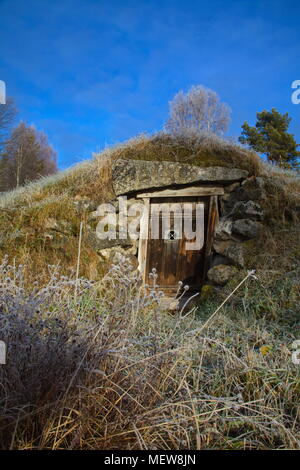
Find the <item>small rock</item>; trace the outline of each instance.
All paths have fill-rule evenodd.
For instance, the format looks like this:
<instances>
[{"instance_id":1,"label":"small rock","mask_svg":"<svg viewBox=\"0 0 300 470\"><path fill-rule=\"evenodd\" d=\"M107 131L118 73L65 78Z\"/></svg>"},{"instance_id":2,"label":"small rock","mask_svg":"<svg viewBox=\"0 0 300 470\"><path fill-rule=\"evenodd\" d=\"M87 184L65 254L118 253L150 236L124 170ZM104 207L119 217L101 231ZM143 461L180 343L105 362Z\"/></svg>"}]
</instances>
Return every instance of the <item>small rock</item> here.
<instances>
[{"instance_id":1,"label":"small rock","mask_svg":"<svg viewBox=\"0 0 300 470\"><path fill-rule=\"evenodd\" d=\"M73 232L73 227L71 223L65 220L59 220L59 221L53 218L49 218L44 221L44 225L43 228L47 230L52 230L56 232L60 232L64 234L74 233Z\"/></svg>"},{"instance_id":2,"label":"small rock","mask_svg":"<svg viewBox=\"0 0 300 470\"><path fill-rule=\"evenodd\" d=\"M233 244L234 242L234 240L230 239L225 240L221 240L215 239L213 246L214 251L219 254L223 254L227 248Z\"/></svg>"},{"instance_id":3,"label":"small rock","mask_svg":"<svg viewBox=\"0 0 300 470\"><path fill-rule=\"evenodd\" d=\"M88 230L87 230L85 234L85 240L86 244L96 251L104 250L105 249L120 246L131 246L133 245L133 241L129 238L125 239L115 238L117 239L102 239L98 238L96 232Z\"/></svg>"},{"instance_id":4,"label":"small rock","mask_svg":"<svg viewBox=\"0 0 300 470\"><path fill-rule=\"evenodd\" d=\"M244 263L243 248L240 244L233 244L224 249L223 255L232 263L232 264L242 268L244 267Z\"/></svg>"},{"instance_id":5,"label":"small rock","mask_svg":"<svg viewBox=\"0 0 300 470\"><path fill-rule=\"evenodd\" d=\"M100 250L98 250L99 254L105 258L105 259L110 261L114 263L117 263L121 261L124 257L129 260L131 264L135 267L137 267L138 263L137 256L136 258L137 251L137 247L135 246L131 246L133 247L125 247L127 248L119 247L115 247L107 248Z\"/></svg>"},{"instance_id":6,"label":"small rock","mask_svg":"<svg viewBox=\"0 0 300 470\"><path fill-rule=\"evenodd\" d=\"M241 185L235 189L230 193L226 194L222 197L222 201L225 207L227 213L230 213L237 201L255 201L265 199L266 196L264 188L265 186L263 178L257 177L252 177L243 181Z\"/></svg>"},{"instance_id":7,"label":"small rock","mask_svg":"<svg viewBox=\"0 0 300 470\"><path fill-rule=\"evenodd\" d=\"M57 220L53 218L47 218L44 222L44 228L48 230L57 230L59 228Z\"/></svg>"},{"instance_id":8,"label":"small rock","mask_svg":"<svg viewBox=\"0 0 300 470\"><path fill-rule=\"evenodd\" d=\"M224 256L220 254L216 254L218 255L214 255L210 264L210 268L214 267L218 265L226 265L230 264L230 261Z\"/></svg>"},{"instance_id":9,"label":"small rock","mask_svg":"<svg viewBox=\"0 0 300 470\"><path fill-rule=\"evenodd\" d=\"M208 280L217 285L221 285L222 286L226 284L238 271L234 266L223 265L219 265L210 269L207 274Z\"/></svg>"},{"instance_id":10,"label":"small rock","mask_svg":"<svg viewBox=\"0 0 300 470\"><path fill-rule=\"evenodd\" d=\"M240 201L236 203L235 204L232 210L227 216L229 218L233 220L241 219L245 219L258 220L258 221L262 220L263 214L260 205L252 201L246 201L248 202Z\"/></svg>"},{"instance_id":11,"label":"small rock","mask_svg":"<svg viewBox=\"0 0 300 470\"><path fill-rule=\"evenodd\" d=\"M223 219L220 219L215 231L215 238L218 240L227 240L231 237L232 233L232 221Z\"/></svg>"},{"instance_id":12,"label":"small rock","mask_svg":"<svg viewBox=\"0 0 300 470\"><path fill-rule=\"evenodd\" d=\"M76 210L81 211L85 210L90 211L94 211L97 209L97 205L95 202L88 198L84 196L76 195L74 199L74 205L76 209Z\"/></svg>"},{"instance_id":13,"label":"small rock","mask_svg":"<svg viewBox=\"0 0 300 470\"><path fill-rule=\"evenodd\" d=\"M133 255L125 252L125 253L119 252L121 251L116 251L112 256L112 257L111 261L114 263L122 263L123 261L124 260L130 264L135 270L138 266L138 259Z\"/></svg>"},{"instance_id":14,"label":"small rock","mask_svg":"<svg viewBox=\"0 0 300 470\"><path fill-rule=\"evenodd\" d=\"M227 262L217 264L231 264L235 265L239 267L244 267L244 263L243 248L242 244L233 243L232 241L228 241L226 242L222 242L215 244L214 245L214 249L216 253L220 256L227 258ZM216 266L216 263L213 263L212 266Z\"/></svg>"},{"instance_id":15,"label":"small rock","mask_svg":"<svg viewBox=\"0 0 300 470\"><path fill-rule=\"evenodd\" d=\"M174 312L178 310L179 308L179 303L178 299L174 299L173 297L164 296L160 298L159 297L158 303L161 310L169 310L170 312Z\"/></svg>"},{"instance_id":16,"label":"small rock","mask_svg":"<svg viewBox=\"0 0 300 470\"><path fill-rule=\"evenodd\" d=\"M256 237L262 232L263 228L263 224L257 221L255 221L247 219L241 219L234 221L232 225L232 232L243 237L247 239L255 238Z\"/></svg>"},{"instance_id":17,"label":"small rock","mask_svg":"<svg viewBox=\"0 0 300 470\"><path fill-rule=\"evenodd\" d=\"M233 183L228 186L224 186L224 189L225 193L229 193L236 189L236 188L240 186L240 183L236 182L237 183Z\"/></svg>"},{"instance_id":18,"label":"small rock","mask_svg":"<svg viewBox=\"0 0 300 470\"><path fill-rule=\"evenodd\" d=\"M245 190L246 199L249 200L255 200L262 199L265 197L264 188L264 182L263 178L259 177L251 177L242 182L242 183L241 187L244 192Z\"/></svg>"}]
</instances>

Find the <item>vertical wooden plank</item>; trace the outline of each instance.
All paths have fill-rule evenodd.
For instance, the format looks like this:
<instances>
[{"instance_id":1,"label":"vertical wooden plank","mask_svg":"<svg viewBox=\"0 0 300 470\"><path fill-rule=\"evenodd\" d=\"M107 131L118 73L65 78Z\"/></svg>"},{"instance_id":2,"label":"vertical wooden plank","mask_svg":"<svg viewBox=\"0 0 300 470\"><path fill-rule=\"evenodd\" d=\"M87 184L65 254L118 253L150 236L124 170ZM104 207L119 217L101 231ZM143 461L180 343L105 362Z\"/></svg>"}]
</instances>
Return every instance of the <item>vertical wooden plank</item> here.
<instances>
[{"instance_id":1,"label":"vertical wooden plank","mask_svg":"<svg viewBox=\"0 0 300 470\"><path fill-rule=\"evenodd\" d=\"M142 275L143 282L145 283L146 275L146 269L148 238L149 227L150 207L150 198L143 198L143 202L146 210L144 211L142 216L140 220L140 233L138 253L138 264L139 262L138 268Z\"/></svg>"},{"instance_id":2,"label":"vertical wooden plank","mask_svg":"<svg viewBox=\"0 0 300 470\"><path fill-rule=\"evenodd\" d=\"M205 278L208 270L210 257L214 238L215 229L217 224L219 220L218 203L218 196L210 196L209 209L207 228L207 233L204 260L203 279Z\"/></svg>"}]
</instances>

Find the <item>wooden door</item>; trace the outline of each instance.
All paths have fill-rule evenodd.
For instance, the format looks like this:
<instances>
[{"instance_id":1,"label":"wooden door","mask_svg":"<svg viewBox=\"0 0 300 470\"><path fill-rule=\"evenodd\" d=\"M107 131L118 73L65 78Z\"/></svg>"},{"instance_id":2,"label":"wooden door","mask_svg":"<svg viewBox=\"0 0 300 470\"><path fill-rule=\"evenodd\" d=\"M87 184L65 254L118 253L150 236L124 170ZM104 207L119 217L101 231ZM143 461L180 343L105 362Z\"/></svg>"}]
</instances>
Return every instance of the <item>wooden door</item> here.
<instances>
[{"instance_id":1,"label":"wooden door","mask_svg":"<svg viewBox=\"0 0 300 470\"><path fill-rule=\"evenodd\" d=\"M205 261L205 253L209 198L207 197L183 197L179 198L155 198L151 200L150 209L150 218L148 232L148 238L145 280L149 285L149 275L154 267L156 270L157 276L157 285L162 289L173 291L177 290L179 281L189 286L189 291L199 290L201 286ZM197 243L196 238L200 240L199 229L203 234L203 243L200 249L194 249L190 249L192 243ZM166 203L169 204L170 209L174 209L169 212L169 225L166 221L166 212L158 210ZM186 233L187 223L197 235L193 239ZM201 225L196 219L202 212Z\"/></svg>"}]
</instances>

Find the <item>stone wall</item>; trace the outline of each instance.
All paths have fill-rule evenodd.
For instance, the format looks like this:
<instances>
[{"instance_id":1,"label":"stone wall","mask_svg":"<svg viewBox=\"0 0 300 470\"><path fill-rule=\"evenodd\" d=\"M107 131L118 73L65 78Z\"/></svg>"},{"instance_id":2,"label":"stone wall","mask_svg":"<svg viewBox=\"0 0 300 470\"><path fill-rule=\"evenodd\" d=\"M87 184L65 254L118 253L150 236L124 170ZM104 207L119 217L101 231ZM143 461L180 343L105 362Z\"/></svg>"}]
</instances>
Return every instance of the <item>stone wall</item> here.
<instances>
[{"instance_id":1,"label":"stone wall","mask_svg":"<svg viewBox=\"0 0 300 470\"><path fill-rule=\"evenodd\" d=\"M191 165L167 162L153 162L117 160L114 164L112 170L112 182L116 198L108 202L118 213L119 195L127 195L127 209L137 202L142 204L142 199L137 199L137 193L148 191L152 189L181 188L191 185L218 185L224 188L225 194L219 197L219 210L220 218L216 228L207 278L207 282L211 285L220 286L225 285L239 269L245 268L244 253L245 242L254 239L260 235L264 227L264 213L262 207L267 197L265 188L266 180L260 177L248 177L247 171L234 168L212 167L202 168ZM122 231L122 225L117 217L117 238L111 240L107 239L103 240L97 237L96 228L100 218L98 210L92 200L78 197L74 202L79 214L83 212L87 214L84 231L84 241L99 258L105 262L118 262L125 256L130 259L133 265L137 268L138 264L138 251L139 239L133 239L129 236L123 239L118 236ZM47 235L64 237L69 228L55 220L49 219L47 227ZM130 215L127 220L132 221Z\"/></svg>"},{"instance_id":2,"label":"stone wall","mask_svg":"<svg viewBox=\"0 0 300 470\"><path fill-rule=\"evenodd\" d=\"M225 285L240 268L245 268L244 253L244 243L249 240L254 239L260 235L264 228L263 222L264 218L264 213L261 206L266 197L264 186L264 179L257 177L245 178L242 182L240 182L225 187L225 195L220 197L220 219L216 228L210 266L207 276L209 282L216 285Z\"/></svg>"},{"instance_id":3,"label":"stone wall","mask_svg":"<svg viewBox=\"0 0 300 470\"><path fill-rule=\"evenodd\" d=\"M165 189L167 187L185 187L188 183L206 185L216 184L224 186L225 194L219 198L219 208L220 218L217 226L207 275L208 283L215 285L225 285L238 270L245 267L243 243L257 237L263 229L263 211L260 203L266 198L263 178L255 177L248 177L246 170L232 169L219 167L199 168L184 164L175 164L168 162L153 162L133 161L127 162L120 160L115 163L113 170L113 184L116 195L129 193L128 208L135 202L141 203L142 199L137 199L133 192L149 190L155 188ZM89 234L89 241L105 260L115 262L121 259L126 254L137 267L138 245L138 240L127 239L123 240L98 240L94 231ZM117 198L110 203L115 207L119 204ZM97 211L90 216L97 218ZM117 230L123 230L120 225Z\"/></svg>"}]
</instances>

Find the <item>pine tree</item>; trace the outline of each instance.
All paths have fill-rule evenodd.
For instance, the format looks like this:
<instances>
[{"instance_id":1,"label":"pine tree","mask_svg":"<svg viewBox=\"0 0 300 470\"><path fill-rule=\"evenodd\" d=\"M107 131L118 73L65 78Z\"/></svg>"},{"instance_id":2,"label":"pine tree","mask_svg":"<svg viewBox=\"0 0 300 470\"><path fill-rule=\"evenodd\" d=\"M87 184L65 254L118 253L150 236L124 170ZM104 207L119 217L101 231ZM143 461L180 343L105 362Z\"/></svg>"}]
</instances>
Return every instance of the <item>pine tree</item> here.
<instances>
[{"instance_id":1,"label":"pine tree","mask_svg":"<svg viewBox=\"0 0 300 470\"><path fill-rule=\"evenodd\" d=\"M242 126L243 131L238 140L243 144L247 144L253 149L258 152L266 155L269 161L286 168L298 168L298 159L300 153L297 149L298 145L294 139L294 135L287 132L291 119L287 113L283 114L279 113L274 107L270 112L265 110L257 114L257 121L255 127L251 127L246 121Z\"/></svg>"}]
</instances>

